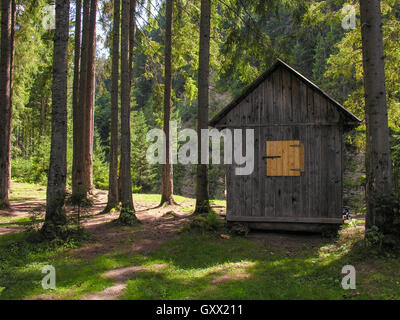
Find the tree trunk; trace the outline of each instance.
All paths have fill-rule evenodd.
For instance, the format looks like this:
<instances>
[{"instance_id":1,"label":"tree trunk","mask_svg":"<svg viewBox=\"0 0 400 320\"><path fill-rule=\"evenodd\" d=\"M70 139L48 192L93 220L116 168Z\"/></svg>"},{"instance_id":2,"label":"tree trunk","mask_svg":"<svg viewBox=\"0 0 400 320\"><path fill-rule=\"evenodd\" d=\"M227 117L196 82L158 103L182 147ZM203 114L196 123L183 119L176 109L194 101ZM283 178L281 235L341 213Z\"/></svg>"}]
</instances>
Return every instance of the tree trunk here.
<instances>
[{"instance_id":1,"label":"tree trunk","mask_svg":"<svg viewBox=\"0 0 400 320\"><path fill-rule=\"evenodd\" d=\"M201 0L201 7L200 30L199 62L198 81L198 118L197 122L198 144L198 158L197 173L196 196L196 205L195 212L197 213L208 212L210 208L209 205L208 164L201 164L202 152L201 148L202 142L201 133L201 129L208 129L208 117L209 95L209 68L210 46L210 25L211 5L210 0Z\"/></svg>"},{"instance_id":2,"label":"tree trunk","mask_svg":"<svg viewBox=\"0 0 400 320\"><path fill-rule=\"evenodd\" d=\"M11 143L12 125L12 121L13 99L13 91L14 67L15 45L15 35L16 13L16 1L12 0L12 9L11 32L11 46L10 69L10 104L9 123L9 127L8 136L7 138L9 142L9 160L10 162L8 170L8 181L12 182L11 181Z\"/></svg>"},{"instance_id":3,"label":"tree trunk","mask_svg":"<svg viewBox=\"0 0 400 320\"><path fill-rule=\"evenodd\" d=\"M77 174L76 170L82 164L77 163L80 159L77 153L82 142L81 139L80 133L82 129L82 111L79 102L80 69L81 51L81 35L82 9L82 5L81 0L76 0L75 32L74 63L73 95L72 107L73 111L73 148L74 152L73 159L73 193L76 187L75 183L77 178Z\"/></svg>"},{"instance_id":4,"label":"tree trunk","mask_svg":"<svg viewBox=\"0 0 400 320\"><path fill-rule=\"evenodd\" d=\"M119 202L118 173L118 99L119 63L120 17L120 0L114 0L113 32L112 49L112 77L111 100L111 129L110 152L109 182L109 188L107 208L103 212L108 212L117 206Z\"/></svg>"},{"instance_id":5,"label":"tree trunk","mask_svg":"<svg viewBox=\"0 0 400 320\"><path fill-rule=\"evenodd\" d=\"M367 202L366 229L374 226L383 227L385 224L385 217L379 213L376 207L376 198L391 194L392 182L392 173L389 138L388 119L386 101L385 75L384 70L384 54L383 49L381 13L379 0L360 0L361 29L362 37L364 77L365 101L365 113L367 133L366 134L366 170L367 184L366 188Z\"/></svg>"},{"instance_id":6,"label":"tree trunk","mask_svg":"<svg viewBox=\"0 0 400 320\"><path fill-rule=\"evenodd\" d=\"M165 204L172 205L175 203L173 196L173 166L171 162L170 130L170 126L172 103L171 99L172 81L172 35L173 13L173 0L166 0L166 19L165 42L165 74L164 97L164 130L166 138L166 164L162 164L162 194L160 206Z\"/></svg>"},{"instance_id":7,"label":"tree trunk","mask_svg":"<svg viewBox=\"0 0 400 320\"><path fill-rule=\"evenodd\" d=\"M86 186L85 171L85 141L84 137L85 129L85 113L87 100L86 96L87 92L88 68L88 55L89 33L90 17L89 19L90 7L90 1L83 1L83 7L82 40L81 45L80 68L79 91L79 95L77 111L77 117L74 121L74 141L73 160L72 187L72 197L78 201L84 198L86 198L88 190L88 186Z\"/></svg>"},{"instance_id":8,"label":"tree trunk","mask_svg":"<svg viewBox=\"0 0 400 320\"><path fill-rule=\"evenodd\" d=\"M87 100L85 108L85 114L84 118L85 122L84 126L85 160L85 184L89 193L93 188L93 144L94 122L95 87L95 66L96 44L96 28L97 6L97 0L91 0L90 11L89 41L88 54L88 58L87 89L86 93Z\"/></svg>"},{"instance_id":9,"label":"tree trunk","mask_svg":"<svg viewBox=\"0 0 400 320\"><path fill-rule=\"evenodd\" d=\"M64 208L67 168L67 91L68 59L69 16L69 0L56 0L56 26L54 38L53 73L52 96L52 128L51 143L50 164L48 176L47 195L47 202L45 220L42 230L43 234L49 238L53 238L59 235L62 231L62 226L66 224L66 217Z\"/></svg>"},{"instance_id":10,"label":"tree trunk","mask_svg":"<svg viewBox=\"0 0 400 320\"><path fill-rule=\"evenodd\" d=\"M121 190L121 199L122 209L120 218L122 218L122 214L127 212L133 216L134 216L134 209L132 195L132 186L130 165L131 157L131 149L130 142L131 144L130 129L130 81L129 58L129 48L130 0L122 0L122 12L121 35L121 164L120 168Z\"/></svg>"},{"instance_id":11,"label":"tree trunk","mask_svg":"<svg viewBox=\"0 0 400 320\"><path fill-rule=\"evenodd\" d=\"M12 50L11 45L12 5L12 0L2 0L1 5L1 19L0 62L0 144L0 207L9 207L9 201L10 171L10 148L11 126L11 116L12 112L11 97L11 60Z\"/></svg>"},{"instance_id":12,"label":"tree trunk","mask_svg":"<svg viewBox=\"0 0 400 320\"><path fill-rule=\"evenodd\" d=\"M133 72L133 57L134 43L135 37L136 17L136 10L137 0L130 0L130 21L129 42L129 60L130 80L130 86L132 86Z\"/></svg>"}]
</instances>

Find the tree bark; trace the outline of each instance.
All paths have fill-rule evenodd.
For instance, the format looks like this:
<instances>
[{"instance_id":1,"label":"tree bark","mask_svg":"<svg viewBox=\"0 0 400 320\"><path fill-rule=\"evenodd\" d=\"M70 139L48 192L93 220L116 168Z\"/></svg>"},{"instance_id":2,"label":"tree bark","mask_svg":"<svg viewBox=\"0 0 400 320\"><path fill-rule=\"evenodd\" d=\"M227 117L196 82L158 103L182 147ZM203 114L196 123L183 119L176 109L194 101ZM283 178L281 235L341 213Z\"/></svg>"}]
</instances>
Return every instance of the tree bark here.
<instances>
[{"instance_id":1,"label":"tree bark","mask_svg":"<svg viewBox=\"0 0 400 320\"><path fill-rule=\"evenodd\" d=\"M88 54L90 15L90 1L83 1L83 12L82 35L81 48L80 65L79 96L77 110L77 117L74 122L74 141L75 141L73 153L72 193L73 197L78 201L87 197L88 187L86 184L85 171L85 141L84 137L85 129L85 113L87 101L88 60Z\"/></svg>"},{"instance_id":2,"label":"tree bark","mask_svg":"<svg viewBox=\"0 0 400 320\"><path fill-rule=\"evenodd\" d=\"M119 74L119 60L120 26L120 0L114 0L113 34L112 47L112 77L111 100L111 129L110 152L109 182L109 188L107 208L103 212L108 212L117 206L119 202L118 171L118 104L119 92L118 88Z\"/></svg>"},{"instance_id":3,"label":"tree bark","mask_svg":"<svg viewBox=\"0 0 400 320\"><path fill-rule=\"evenodd\" d=\"M95 88L95 67L96 45L97 0L91 0L90 11L89 41L88 54L88 58L87 89L86 93L87 101L84 115L85 124L84 124L85 162L85 183L88 192L91 192L93 188L93 145L94 123Z\"/></svg>"},{"instance_id":4,"label":"tree bark","mask_svg":"<svg viewBox=\"0 0 400 320\"><path fill-rule=\"evenodd\" d=\"M81 143L82 143L80 134L82 129L82 112L81 107L79 101L80 72L81 52L81 38L82 10L82 5L81 0L76 0L75 32L74 51L74 68L73 91L73 99L72 103L73 115L73 148L74 152L73 157L73 193L76 189L75 183L78 178L76 170L82 164L78 163L80 159L78 155L78 150L82 152L80 148Z\"/></svg>"},{"instance_id":5,"label":"tree bark","mask_svg":"<svg viewBox=\"0 0 400 320\"><path fill-rule=\"evenodd\" d=\"M164 96L164 125L163 125L166 138L166 164L162 164L162 194L160 206L165 204L170 205L176 204L173 197L173 166L171 162L170 127L172 103L171 97L172 85L172 35L173 13L173 0L166 0L166 19L165 42L165 73Z\"/></svg>"},{"instance_id":6,"label":"tree bark","mask_svg":"<svg viewBox=\"0 0 400 320\"><path fill-rule=\"evenodd\" d=\"M130 15L129 20L130 18L129 31L129 65L130 89L132 85L133 73L133 59L134 41L135 37L136 19L136 10L137 0L130 0ZM118 181L119 195L121 198L121 190L122 186L121 182L121 178L119 175ZM121 161L120 163L120 174L121 172Z\"/></svg>"},{"instance_id":7,"label":"tree bark","mask_svg":"<svg viewBox=\"0 0 400 320\"><path fill-rule=\"evenodd\" d=\"M13 86L14 80L13 82L14 76L14 67L15 45L15 35L16 13L16 1L12 0L12 4L11 33L11 46L10 69L10 104L9 123L9 127L8 136L7 138L9 142L9 158L8 179L11 183L11 142L12 128L13 98L13 94L14 90Z\"/></svg>"},{"instance_id":8,"label":"tree bark","mask_svg":"<svg viewBox=\"0 0 400 320\"><path fill-rule=\"evenodd\" d=\"M121 216L124 211L134 212L134 209L132 195L132 183L130 166L131 156L131 149L130 142L131 144L130 130L130 81L129 58L129 48L130 4L130 0L122 0L122 12L121 35L121 161L120 171L121 189L121 203L122 205Z\"/></svg>"},{"instance_id":9,"label":"tree bark","mask_svg":"<svg viewBox=\"0 0 400 320\"><path fill-rule=\"evenodd\" d=\"M196 196L196 205L195 212L197 213L208 212L210 208L209 205L208 164L201 164L202 152L201 148L202 142L201 133L201 129L208 129L208 118L209 96L209 69L210 47L210 26L211 4L210 0L201 0L201 7L200 30L199 62L198 81L198 118L197 122L198 144L198 158L197 173Z\"/></svg>"},{"instance_id":10,"label":"tree bark","mask_svg":"<svg viewBox=\"0 0 400 320\"><path fill-rule=\"evenodd\" d=\"M12 21L12 0L2 0L1 5L1 19L0 62L0 146L0 207L9 207L10 166L10 147L12 107L11 102L11 57L12 53L11 42L12 33L11 29Z\"/></svg>"},{"instance_id":11,"label":"tree bark","mask_svg":"<svg viewBox=\"0 0 400 320\"><path fill-rule=\"evenodd\" d=\"M360 0L360 7L363 61L365 98L366 138L366 170L367 184L366 188L367 202L366 229L373 226L384 227L385 223L385 217L379 213L376 207L376 198L390 194L392 190L392 170L390 152L388 120L386 101L385 75L384 70L384 54L383 49L381 13L379 0Z\"/></svg>"},{"instance_id":12,"label":"tree bark","mask_svg":"<svg viewBox=\"0 0 400 320\"><path fill-rule=\"evenodd\" d=\"M54 38L53 73L52 96L52 126L51 145L50 164L48 176L47 197L45 221L42 230L43 234L49 238L53 238L59 235L62 231L61 227L66 224L66 216L64 208L67 168L67 90L68 56L69 18L69 0L56 0L56 26Z\"/></svg>"},{"instance_id":13,"label":"tree bark","mask_svg":"<svg viewBox=\"0 0 400 320\"><path fill-rule=\"evenodd\" d=\"M135 35L136 19L136 12L137 0L130 0L130 20L129 41L129 60L130 80L130 87L132 86L133 72L133 55Z\"/></svg>"}]
</instances>

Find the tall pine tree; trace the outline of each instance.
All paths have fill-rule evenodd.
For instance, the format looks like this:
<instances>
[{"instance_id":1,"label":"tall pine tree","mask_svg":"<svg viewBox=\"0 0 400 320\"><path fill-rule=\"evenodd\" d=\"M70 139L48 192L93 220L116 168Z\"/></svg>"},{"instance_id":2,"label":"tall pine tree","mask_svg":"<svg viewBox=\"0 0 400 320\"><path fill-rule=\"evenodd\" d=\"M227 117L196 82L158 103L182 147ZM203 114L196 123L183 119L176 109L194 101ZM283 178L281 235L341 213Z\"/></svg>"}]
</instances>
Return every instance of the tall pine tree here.
<instances>
[{"instance_id":1,"label":"tall pine tree","mask_svg":"<svg viewBox=\"0 0 400 320\"><path fill-rule=\"evenodd\" d=\"M50 165L48 175L46 211L45 220L42 229L42 233L49 238L54 238L61 234L63 230L62 226L66 224L66 215L64 209L64 204L66 188L67 164L67 86L68 64L69 13L69 0L56 0L56 26L54 38L53 73L52 96L52 127L51 142Z\"/></svg>"},{"instance_id":2,"label":"tall pine tree","mask_svg":"<svg viewBox=\"0 0 400 320\"><path fill-rule=\"evenodd\" d=\"M366 228L370 228L374 226L385 229L385 217L377 211L377 198L390 194L392 186L392 173L389 138L388 118L386 100L385 74L383 44L382 37L382 22L380 4L380 0L360 0L361 27L364 77L365 101L365 116L367 132L366 135L366 169L367 185L366 189L367 203Z\"/></svg>"}]
</instances>

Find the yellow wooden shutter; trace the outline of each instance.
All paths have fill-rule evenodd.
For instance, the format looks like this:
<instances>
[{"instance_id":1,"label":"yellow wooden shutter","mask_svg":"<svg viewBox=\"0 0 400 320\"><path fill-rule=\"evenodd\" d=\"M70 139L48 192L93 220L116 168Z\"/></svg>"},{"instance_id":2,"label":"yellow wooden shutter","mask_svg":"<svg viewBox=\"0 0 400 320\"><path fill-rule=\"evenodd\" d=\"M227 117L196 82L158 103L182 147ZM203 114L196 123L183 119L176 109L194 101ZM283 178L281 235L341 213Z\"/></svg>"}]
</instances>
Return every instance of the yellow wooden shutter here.
<instances>
[{"instance_id":1,"label":"yellow wooden shutter","mask_svg":"<svg viewBox=\"0 0 400 320\"><path fill-rule=\"evenodd\" d=\"M267 176L300 176L302 171L304 173L304 144L297 140L289 140L285 141L266 141L266 158Z\"/></svg>"}]
</instances>

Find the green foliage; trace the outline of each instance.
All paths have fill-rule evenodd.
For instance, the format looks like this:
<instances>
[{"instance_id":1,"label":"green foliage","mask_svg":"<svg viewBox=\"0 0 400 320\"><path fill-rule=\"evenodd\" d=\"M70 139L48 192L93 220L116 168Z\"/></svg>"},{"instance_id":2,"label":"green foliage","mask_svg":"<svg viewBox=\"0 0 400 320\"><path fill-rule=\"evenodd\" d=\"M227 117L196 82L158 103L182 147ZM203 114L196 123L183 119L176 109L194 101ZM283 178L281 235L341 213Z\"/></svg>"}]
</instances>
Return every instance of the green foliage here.
<instances>
[{"instance_id":1,"label":"green foliage","mask_svg":"<svg viewBox=\"0 0 400 320\"><path fill-rule=\"evenodd\" d=\"M397 191L389 195L382 196L375 199L374 205L378 215L383 216L384 223L379 227L384 235L389 234L398 236L400 241L400 192Z\"/></svg>"},{"instance_id":2,"label":"green foliage","mask_svg":"<svg viewBox=\"0 0 400 320\"><path fill-rule=\"evenodd\" d=\"M138 224L139 220L136 217L135 211L124 208L122 208L120 214L120 215L117 221L120 224L124 226L132 226Z\"/></svg>"},{"instance_id":3,"label":"green foliage","mask_svg":"<svg viewBox=\"0 0 400 320\"><path fill-rule=\"evenodd\" d=\"M383 233L381 232L377 226L372 226L371 228L366 230L365 237L365 241L367 246L370 247L376 247L381 248L385 237Z\"/></svg>"},{"instance_id":4,"label":"green foliage","mask_svg":"<svg viewBox=\"0 0 400 320\"><path fill-rule=\"evenodd\" d=\"M93 183L95 188L103 190L108 190L109 174L109 164L105 160L105 152L103 147L101 146L100 139L97 132L94 137L93 163Z\"/></svg>"},{"instance_id":5,"label":"green foliage","mask_svg":"<svg viewBox=\"0 0 400 320\"><path fill-rule=\"evenodd\" d=\"M357 18L357 27L353 30L346 31L343 38L335 44L335 52L329 57L328 62L327 71L324 76L328 79L323 87L333 94L340 101L344 101L344 106L354 113L363 120L364 116L364 100L363 77L361 39L361 29ZM389 125L398 127L399 110L398 106L400 101L399 90L398 91L400 80L399 75L395 70L400 61L399 51L400 53L400 34L398 26L399 12L398 5L391 0L386 0L381 2L381 6L383 27L383 37L385 56L385 67L386 87L388 94L388 107ZM339 7L336 11L327 11L325 17L333 16L342 17ZM358 13L359 7L357 1L352 1ZM323 1L320 3L328 3L328 1ZM345 0L340 2L344 4ZM340 82L340 86L336 85Z\"/></svg>"},{"instance_id":6,"label":"green foliage","mask_svg":"<svg viewBox=\"0 0 400 320\"><path fill-rule=\"evenodd\" d=\"M18 157L11 162L12 166L11 170L13 179L18 182L34 183L37 184L46 185L47 181L47 174L49 166L50 142L50 136L45 136L41 138L41 142L37 144L33 152L30 156L26 157Z\"/></svg>"},{"instance_id":7,"label":"green foliage","mask_svg":"<svg viewBox=\"0 0 400 320\"><path fill-rule=\"evenodd\" d=\"M240 236L247 236L247 235L249 231L249 227L245 224L237 223L233 223L229 225L229 229L232 234Z\"/></svg>"},{"instance_id":8,"label":"green foliage","mask_svg":"<svg viewBox=\"0 0 400 320\"><path fill-rule=\"evenodd\" d=\"M132 121L131 144L131 168L133 192L150 192L156 189L158 175L155 166L149 164L146 158L146 152L150 144L146 139L147 132L149 131L143 111L139 110L134 110L132 113Z\"/></svg>"},{"instance_id":9,"label":"green foliage","mask_svg":"<svg viewBox=\"0 0 400 320\"><path fill-rule=\"evenodd\" d=\"M186 226L183 231L191 231L193 230L204 233L205 232L221 232L227 229L225 228L226 224L224 220L221 220L219 216L213 211L210 211L207 213L200 214L195 216L191 222L187 225Z\"/></svg>"},{"instance_id":10,"label":"green foliage","mask_svg":"<svg viewBox=\"0 0 400 320\"><path fill-rule=\"evenodd\" d=\"M36 209L32 209L29 213L29 224L28 222L25 226L25 231L30 232L32 232L39 231L40 227L40 224L43 220L44 215L43 208L38 208Z\"/></svg>"},{"instance_id":11,"label":"green foliage","mask_svg":"<svg viewBox=\"0 0 400 320\"><path fill-rule=\"evenodd\" d=\"M392 159L393 177L393 185L395 190L400 190L400 128L399 128L396 133L392 135L391 140L391 155Z\"/></svg>"}]
</instances>

